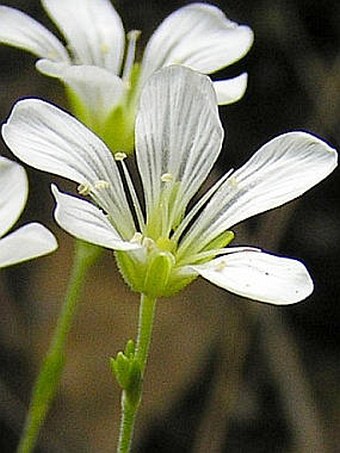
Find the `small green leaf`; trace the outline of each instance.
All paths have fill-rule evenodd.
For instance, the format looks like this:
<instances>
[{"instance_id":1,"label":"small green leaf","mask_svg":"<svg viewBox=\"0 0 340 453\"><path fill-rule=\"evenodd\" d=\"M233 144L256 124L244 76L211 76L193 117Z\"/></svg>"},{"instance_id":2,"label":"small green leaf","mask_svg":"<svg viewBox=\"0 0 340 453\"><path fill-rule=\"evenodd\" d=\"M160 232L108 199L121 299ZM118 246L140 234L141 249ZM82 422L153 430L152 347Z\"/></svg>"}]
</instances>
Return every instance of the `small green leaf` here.
<instances>
[{"instance_id":1,"label":"small green leaf","mask_svg":"<svg viewBox=\"0 0 340 453\"><path fill-rule=\"evenodd\" d=\"M135 353L135 344L134 340L130 339L127 343L124 351L125 355L130 358L131 357L133 357Z\"/></svg>"}]
</instances>

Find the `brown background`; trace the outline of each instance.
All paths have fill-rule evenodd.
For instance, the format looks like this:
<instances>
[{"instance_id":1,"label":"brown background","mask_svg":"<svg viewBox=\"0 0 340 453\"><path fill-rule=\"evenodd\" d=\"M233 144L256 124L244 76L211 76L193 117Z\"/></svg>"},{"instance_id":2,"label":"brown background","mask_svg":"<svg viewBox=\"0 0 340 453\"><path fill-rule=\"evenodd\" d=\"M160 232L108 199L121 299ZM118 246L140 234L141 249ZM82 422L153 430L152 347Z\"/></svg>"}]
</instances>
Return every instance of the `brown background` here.
<instances>
[{"instance_id":1,"label":"brown background","mask_svg":"<svg viewBox=\"0 0 340 453\"><path fill-rule=\"evenodd\" d=\"M177 298L159 301L153 341L146 378L144 400L137 425L134 451L143 452L314 452L335 452L340 441L336 428L339 421L338 353L339 327L339 171L298 201L278 210L261 216L236 229L236 243L248 243L304 260L313 275L316 289L312 297L296 306L275 308L243 300L198 280ZM339 143L340 75L340 4L334 0L314 1L231 0L215 2L233 20L250 25L255 33L255 43L247 58L216 76L236 75L245 69L249 74L249 88L243 101L219 110L228 135L213 179L231 167L239 166L261 145L279 133L296 129L312 131L338 148ZM137 296L131 295L119 276L111 254L107 252L90 274L68 344L67 363L61 387L41 437L39 452L109 452L115 450L119 418L119 391L108 369L108 357L116 353L129 337L135 337L138 308ZM30 200L20 224L33 219L49 225L59 239L60 249L51 256L2 271L0 279L1 316L0 321L0 451L13 452L21 430L33 381L48 345L65 292L72 255L72 240L52 222L53 203L49 190L51 179L67 190L71 185L29 168L31 187ZM34 71L34 57L21 51L0 46L1 87L0 118L5 120L15 99L36 96L65 106L62 87ZM190 1L119 1L114 4L123 19L126 29L142 29L142 44L166 15ZM9 1L5 4L20 8L52 28L38 1ZM11 155L2 144L2 154Z\"/></svg>"}]
</instances>

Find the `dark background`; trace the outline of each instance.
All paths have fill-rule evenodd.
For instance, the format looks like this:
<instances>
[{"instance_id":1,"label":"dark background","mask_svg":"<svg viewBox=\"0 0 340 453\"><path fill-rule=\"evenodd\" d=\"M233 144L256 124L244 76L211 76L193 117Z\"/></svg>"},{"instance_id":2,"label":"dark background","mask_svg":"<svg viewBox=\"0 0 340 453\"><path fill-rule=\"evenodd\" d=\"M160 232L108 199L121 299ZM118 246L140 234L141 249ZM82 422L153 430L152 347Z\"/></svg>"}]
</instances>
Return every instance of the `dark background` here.
<instances>
[{"instance_id":1,"label":"dark background","mask_svg":"<svg viewBox=\"0 0 340 453\"><path fill-rule=\"evenodd\" d=\"M299 200L271 213L264 214L236 229L236 242L253 244L285 255L303 258L315 280L315 292L308 300L291 307L270 307L240 299L201 281L196 282L174 299L159 301L154 336L146 378L144 399L135 436L135 452L186 452L335 452L340 442L338 431L340 394L338 385L339 363L339 208L339 171L335 173ZM245 96L239 103L219 108L227 136L214 178L231 167L238 167L259 147L277 134L295 129L311 131L339 148L340 74L340 4L334 0L314 1L230 0L211 3L221 8L231 20L250 25L255 34L255 44L245 59L212 77L217 78L236 75L245 70L249 73L249 86ZM89 276L85 292L68 344L67 363L61 388L41 436L39 452L114 452L119 420L119 391L109 371L108 357L114 355L135 332L138 308L137 297L130 294L119 277L111 254L107 252ZM0 325L0 452L13 452L19 438L33 382L47 348L64 295L72 256L72 240L52 222L53 203L49 192L50 176L28 168L31 186L29 203L19 224L31 220L43 221L54 231L60 242L60 249L51 256L2 271L0 279L1 312ZM6 119L14 102L21 97L36 96L66 107L61 86L36 72L33 57L19 50L0 46L1 78L0 119ZM117 1L113 2L123 19L126 30L141 28L143 45L161 20L177 8L191 2L179 1ZM22 0L5 2L26 12L53 29L39 2ZM11 155L2 143L2 154Z\"/></svg>"}]
</instances>

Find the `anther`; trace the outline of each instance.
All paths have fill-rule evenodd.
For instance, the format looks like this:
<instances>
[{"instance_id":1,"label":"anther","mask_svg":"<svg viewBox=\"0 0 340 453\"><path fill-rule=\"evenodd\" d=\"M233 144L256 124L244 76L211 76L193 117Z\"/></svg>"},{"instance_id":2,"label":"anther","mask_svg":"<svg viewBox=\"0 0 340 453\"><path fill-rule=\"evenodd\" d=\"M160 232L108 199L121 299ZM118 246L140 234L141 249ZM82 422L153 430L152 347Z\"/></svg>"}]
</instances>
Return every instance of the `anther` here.
<instances>
[{"instance_id":1,"label":"anther","mask_svg":"<svg viewBox=\"0 0 340 453\"><path fill-rule=\"evenodd\" d=\"M89 184L82 183L78 185L77 190L80 195L86 196L90 194L91 190L91 188Z\"/></svg>"},{"instance_id":2,"label":"anther","mask_svg":"<svg viewBox=\"0 0 340 453\"><path fill-rule=\"evenodd\" d=\"M141 34L141 30L131 30L127 33L127 37L128 41L137 41Z\"/></svg>"},{"instance_id":3,"label":"anther","mask_svg":"<svg viewBox=\"0 0 340 453\"><path fill-rule=\"evenodd\" d=\"M127 158L127 154L123 152L116 152L114 155L115 160L118 161L122 161L126 159Z\"/></svg>"}]
</instances>

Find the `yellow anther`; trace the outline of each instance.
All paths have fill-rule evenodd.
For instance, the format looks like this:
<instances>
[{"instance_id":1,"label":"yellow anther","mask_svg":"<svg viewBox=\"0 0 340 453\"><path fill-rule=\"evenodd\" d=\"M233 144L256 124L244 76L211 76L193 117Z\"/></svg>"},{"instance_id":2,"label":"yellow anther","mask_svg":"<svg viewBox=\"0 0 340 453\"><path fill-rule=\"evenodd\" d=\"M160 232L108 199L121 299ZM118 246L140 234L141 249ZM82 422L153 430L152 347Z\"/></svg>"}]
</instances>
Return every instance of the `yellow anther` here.
<instances>
[{"instance_id":1,"label":"yellow anther","mask_svg":"<svg viewBox=\"0 0 340 453\"><path fill-rule=\"evenodd\" d=\"M110 183L108 181L102 180L97 180L94 185L95 189L100 190L105 190L109 188L110 187Z\"/></svg>"},{"instance_id":2,"label":"yellow anther","mask_svg":"<svg viewBox=\"0 0 340 453\"><path fill-rule=\"evenodd\" d=\"M169 173L165 173L161 175L161 181L166 183L173 182L174 178L173 174Z\"/></svg>"},{"instance_id":3,"label":"yellow anther","mask_svg":"<svg viewBox=\"0 0 340 453\"><path fill-rule=\"evenodd\" d=\"M118 161L122 161L126 159L127 158L127 154L123 152L116 152L114 155L115 160Z\"/></svg>"},{"instance_id":4,"label":"yellow anther","mask_svg":"<svg viewBox=\"0 0 340 453\"><path fill-rule=\"evenodd\" d=\"M80 195L87 196L91 192L91 188L89 184L82 183L78 185L77 190Z\"/></svg>"},{"instance_id":5,"label":"yellow anther","mask_svg":"<svg viewBox=\"0 0 340 453\"><path fill-rule=\"evenodd\" d=\"M132 40L136 41L140 36L141 34L141 30L132 30L127 33L127 38L128 40Z\"/></svg>"}]
</instances>

